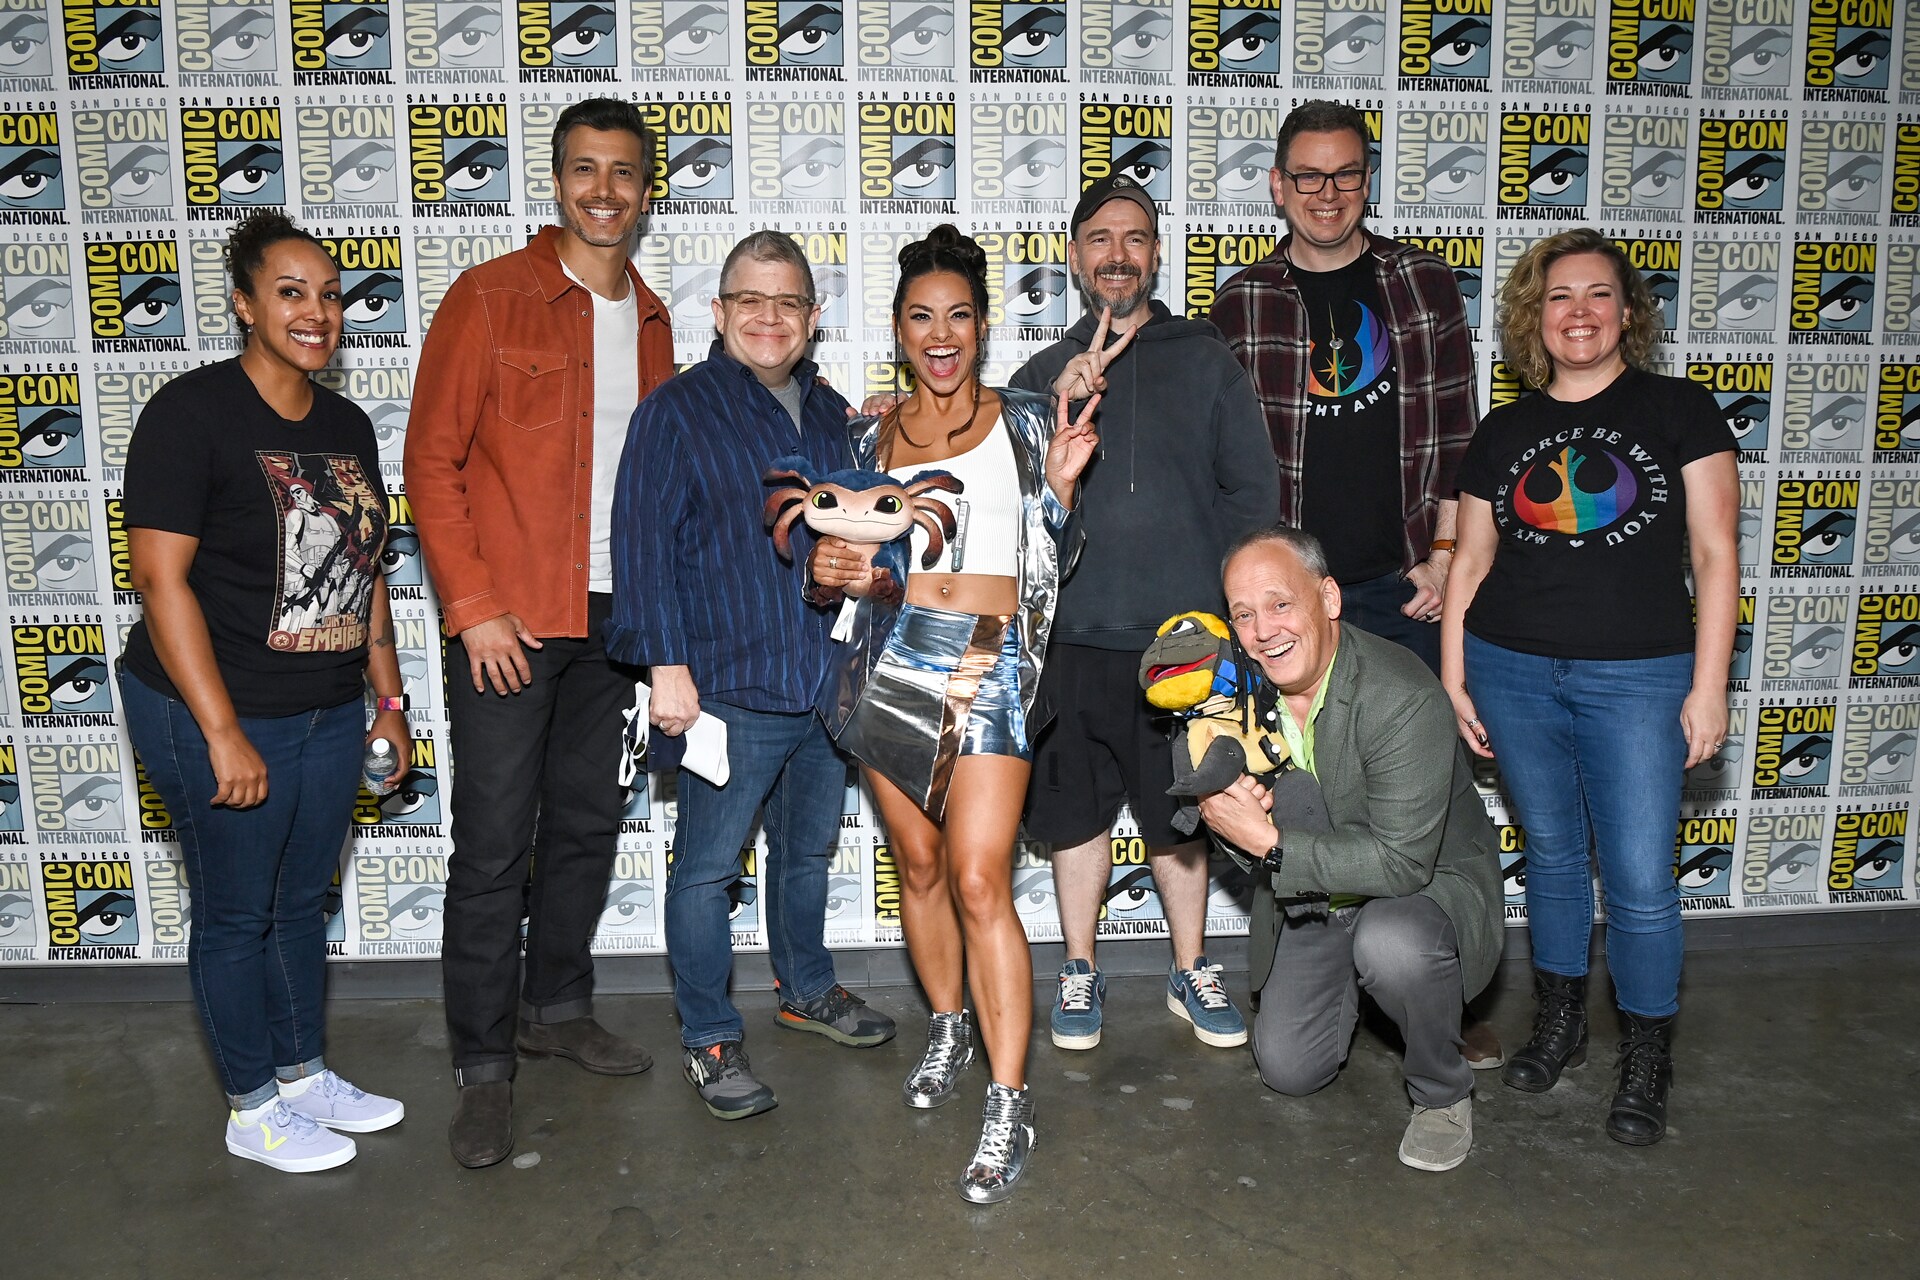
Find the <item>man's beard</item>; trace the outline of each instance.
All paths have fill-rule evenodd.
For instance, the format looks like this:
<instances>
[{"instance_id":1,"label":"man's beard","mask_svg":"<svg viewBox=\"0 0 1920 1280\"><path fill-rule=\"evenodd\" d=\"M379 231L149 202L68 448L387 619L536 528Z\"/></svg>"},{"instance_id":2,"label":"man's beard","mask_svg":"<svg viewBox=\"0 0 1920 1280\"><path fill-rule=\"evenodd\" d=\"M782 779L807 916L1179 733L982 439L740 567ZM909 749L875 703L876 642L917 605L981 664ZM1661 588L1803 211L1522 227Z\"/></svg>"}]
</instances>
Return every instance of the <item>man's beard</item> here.
<instances>
[{"instance_id":1,"label":"man's beard","mask_svg":"<svg viewBox=\"0 0 1920 1280\"><path fill-rule=\"evenodd\" d=\"M1096 286L1102 283L1092 274L1082 273L1076 275L1076 283L1088 300L1090 307L1096 313L1110 307L1115 320L1129 316L1150 300L1154 287L1154 279L1142 273L1134 277L1135 289L1121 298L1112 298Z\"/></svg>"}]
</instances>

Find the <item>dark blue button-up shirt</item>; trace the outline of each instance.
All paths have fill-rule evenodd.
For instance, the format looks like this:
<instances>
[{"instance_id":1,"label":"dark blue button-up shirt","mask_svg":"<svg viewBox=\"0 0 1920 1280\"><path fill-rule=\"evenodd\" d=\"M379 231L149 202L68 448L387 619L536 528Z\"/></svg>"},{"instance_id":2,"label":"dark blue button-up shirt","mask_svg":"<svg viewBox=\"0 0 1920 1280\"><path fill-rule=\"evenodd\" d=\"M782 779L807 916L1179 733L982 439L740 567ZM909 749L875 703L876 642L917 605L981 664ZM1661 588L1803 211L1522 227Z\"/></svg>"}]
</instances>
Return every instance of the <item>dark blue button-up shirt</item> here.
<instances>
[{"instance_id":1,"label":"dark blue button-up shirt","mask_svg":"<svg viewBox=\"0 0 1920 1280\"><path fill-rule=\"evenodd\" d=\"M811 540L797 535L793 564L780 560L761 518L771 488L760 478L774 459L799 452L810 459L818 476L849 466L846 400L817 377L817 366L803 358L792 374L805 387L801 429L750 368L728 355L716 339L706 360L678 375L644 399L632 419L619 471L612 516L613 612L604 637L611 657L638 665L687 665L700 696L759 712L809 711L829 665L831 613L802 602L802 565Z\"/></svg>"}]
</instances>

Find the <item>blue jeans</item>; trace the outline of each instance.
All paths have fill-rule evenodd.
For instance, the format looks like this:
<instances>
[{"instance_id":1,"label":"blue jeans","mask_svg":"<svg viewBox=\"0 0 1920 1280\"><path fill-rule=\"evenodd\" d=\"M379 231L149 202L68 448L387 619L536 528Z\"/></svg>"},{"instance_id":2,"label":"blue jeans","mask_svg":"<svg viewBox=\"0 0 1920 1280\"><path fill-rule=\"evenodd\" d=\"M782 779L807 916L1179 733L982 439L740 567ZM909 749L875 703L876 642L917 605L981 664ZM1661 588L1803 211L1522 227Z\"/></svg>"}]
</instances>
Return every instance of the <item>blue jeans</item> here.
<instances>
[{"instance_id":1,"label":"blue jeans","mask_svg":"<svg viewBox=\"0 0 1920 1280\"><path fill-rule=\"evenodd\" d=\"M268 798L252 809L214 808L209 801L218 788L205 739L187 704L160 694L124 671L119 679L129 735L174 824L192 896L193 917L188 946L188 975L229 1104L238 1109L260 1105L276 1095L275 1078L294 1079L324 1070L324 902L350 830L365 732L365 711L359 700L285 717L241 718L238 724L269 769Z\"/></svg>"},{"instance_id":2,"label":"blue jeans","mask_svg":"<svg viewBox=\"0 0 1920 1280\"><path fill-rule=\"evenodd\" d=\"M1439 626L1421 619L1407 617L1400 610L1414 595L1416 587L1396 571L1378 578L1340 584L1343 603L1343 619L1378 637L1393 641L1409 649L1437 674L1440 657Z\"/></svg>"},{"instance_id":3,"label":"blue jeans","mask_svg":"<svg viewBox=\"0 0 1920 1280\"><path fill-rule=\"evenodd\" d=\"M684 769L679 771L676 837L665 902L665 930L684 1047L699 1048L744 1038L743 1019L726 994L732 966L729 884L740 875L742 850L763 807L768 849L758 880L771 962L785 999L803 1002L824 994L835 985L833 962L823 940L829 873L848 769L815 713L762 713L707 700L700 709L726 722L731 775L722 788Z\"/></svg>"},{"instance_id":4,"label":"blue jeans","mask_svg":"<svg viewBox=\"0 0 1920 1280\"><path fill-rule=\"evenodd\" d=\"M1677 1012L1683 931L1673 862L1687 744L1678 717L1692 680L1693 655L1617 661L1565 660L1515 652L1468 635L1464 647L1467 684L1526 834L1526 904L1535 966L1566 977L1586 974L1594 910L1588 851L1596 850L1606 906L1608 968L1620 1008L1643 1017L1665 1017Z\"/></svg>"}]
</instances>

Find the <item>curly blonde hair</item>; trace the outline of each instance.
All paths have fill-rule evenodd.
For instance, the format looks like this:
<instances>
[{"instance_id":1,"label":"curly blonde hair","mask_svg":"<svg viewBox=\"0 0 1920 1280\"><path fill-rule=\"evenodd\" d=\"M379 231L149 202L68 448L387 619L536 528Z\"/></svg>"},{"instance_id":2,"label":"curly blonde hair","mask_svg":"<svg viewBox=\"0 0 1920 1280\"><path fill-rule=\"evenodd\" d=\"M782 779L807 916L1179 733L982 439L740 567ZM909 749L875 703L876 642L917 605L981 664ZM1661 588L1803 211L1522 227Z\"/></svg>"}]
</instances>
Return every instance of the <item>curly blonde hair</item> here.
<instances>
[{"instance_id":1,"label":"curly blonde hair","mask_svg":"<svg viewBox=\"0 0 1920 1280\"><path fill-rule=\"evenodd\" d=\"M1601 256L1611 263L1630 316L1621 336L1620 351L1628 366L1644 367L1662 329L1659 306L1643 278L1618 245L1594 229L1578 228L1549 237L1533 245L1515 264L1501 292L1497 322L1507 361L1529 387L1545 388L1555 372L1540 329L1548 272L1554 263L1566 257L1590 254Z\"/></svg>"}]
</instances>

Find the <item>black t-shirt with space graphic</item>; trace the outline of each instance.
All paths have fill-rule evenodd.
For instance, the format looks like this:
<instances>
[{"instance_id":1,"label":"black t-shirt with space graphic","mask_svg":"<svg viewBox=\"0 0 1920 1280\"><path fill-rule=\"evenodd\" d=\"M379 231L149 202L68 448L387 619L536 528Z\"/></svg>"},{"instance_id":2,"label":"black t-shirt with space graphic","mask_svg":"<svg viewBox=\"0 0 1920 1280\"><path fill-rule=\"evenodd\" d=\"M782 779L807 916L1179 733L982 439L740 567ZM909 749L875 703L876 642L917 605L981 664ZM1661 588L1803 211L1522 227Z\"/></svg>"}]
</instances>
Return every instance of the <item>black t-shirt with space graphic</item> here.
<instances>
[{"instance_id":1,"label":"black t-shirt with space graphic","mask_svg":"<svg viewBox=\"0 0 1920 1280\"><path fill-rule=\"evenodd\" d=\"M361 696L375 581L387 532L387 510L374 432L365 412L333 392L315 385L312 408L301 422L284 420L264 401L236 359L184 373L161 388L143 410L128 448L124 495L125 526L184 534L200 541L187 579L207 621L215 658L236 711L244 717L274 717L337 705ZM178 698L142 620L129 633L124 659L134 674L157 691Z\"/></svg>"},{"instance_id":2,"label":"black t-shirt with space graphic","mask_svg":"<svg viewBox=\"0 0 1920 1280\"><path fill-rule=\"evenodd\" d=\"M1383 576L1401 569L1405 526L1402 498L1398 377L1371 254L1362 254L1354 263L1330 273L1292 269L1306 309L1311 346L1302 481L1301 525L1323 542L1331 574L1340 582L1359 582Z\"/></svg>"},{"instance_id":3,"label":"black t-shirt with space graphic","mask_svg":"<svg viewBox=\"0 0 1920 1280\"><path fill-rule=\"evenodd\" d=\"M1489 501L1499 533L1498 552L1466 616L1467 630L1484 640L1519 652L1572 659L1625 660L1691 652L1695 640L1685 572L1686 497L1681 471L1692 462L1736 447L1713 394L1695 382L1629 369L1602 392L1584 401L1568 403L1535 393L1490 412L1482 422L1457 472L1459 491Z\"/></svg>"}]
</instances>

